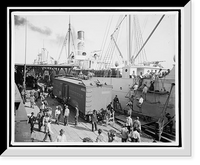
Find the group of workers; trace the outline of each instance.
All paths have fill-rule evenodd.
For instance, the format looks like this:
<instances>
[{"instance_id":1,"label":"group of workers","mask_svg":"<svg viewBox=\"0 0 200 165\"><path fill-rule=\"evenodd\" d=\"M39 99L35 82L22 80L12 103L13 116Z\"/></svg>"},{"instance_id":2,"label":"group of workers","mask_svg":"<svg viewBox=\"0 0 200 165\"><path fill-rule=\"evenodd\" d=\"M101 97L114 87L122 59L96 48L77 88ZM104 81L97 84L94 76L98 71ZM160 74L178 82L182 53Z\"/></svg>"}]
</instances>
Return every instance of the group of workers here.
<instances>
[{"instance_id":1,"label":"group of workers","mask_svg":"<svg viewBox=\"0 0 200 165\"><path fill-rule=\"evenodd\" d=\"M140 77L138 78L143 79L145 79L143 78L155 80L157 78L162 78L170 73L170 72L169 68L168 70L164 70L160 69L158 70L154 70L156 71L150 70L152 71L148 70L144 75L141 71L140 74L141 75L137 76L135 75L135 71L133 71L132 76L132 78Z\"/></svg>"},{"instance_id":2,"label":"group of workers","mask_svg":"<svg viewBox=\"0 0 200 165\"><path fill-rule=\"evenodd\" d=\"M68 122L70 111L68 105L66 104L63 105L63 109L61 105L56 106L55 112L54 119L53 118L52 112L52 108L48 106L48 103L43 94L40 94L41 104L39 113L35 116L34 117L34 112L32 112L30 117L29 118L28 122L30 125L32 141L35 137L34 126L37 122L38 126L38 131L41 131L41 128L44 127L44 131L45 135L43 141L47 141L46 140L48 136L51 142L52 140L52 136L53 132L51 129L51 125L52 121L54 121L54 123L59 125L61 117L62 116L63 116L64 122L64 126L68 125L69 124ZM79 106L75 107L76 112L75 115L75 126L77 126L78 122L79 112L78 107ZM59 136L63 135L64 131L65 130L61 130ZM34 97L33 91L31 91L30 97ZM31 98L30 101L31 103ZM61 137L60 139L62 139Z\"/></svg>"},{"instance_id":3,"label":"group of workers","mask_svg":"<svg viewBox=\"0 0 200 165\"><path fill-rule=\"evenodd\" d=\"M30 118L29 116L29 121L31 128L31 133L35 132L33 130L36 119L38 123L38 128L40 132L43 125L45 134L43 141L47 141L46 140L48 136L51 142L52 140L52 133L53 133L51 129L52 117L52 110L48 105L47 101L45 99L44 95L38 90L42 105L40 107L40 112L38 113L36 118L34 118L34 113L32 112ZM126 120L126 122L123 126L121 130L121 134L122 142L128 142L126 141L136 142L140 142L141 124L138 117L133 122L131 117L132 111L132 102L133 103L130 99L130 105L127 106L131 107L129 112L128 110L128 116ZM55 124L59 124L61 116L62 115L63 115L64 121L64 126L68 125L68 119L70 112L68 106L65 104L63 108L59 105L60 106L56 106L55 113ZM120 105L118 97L117 98L117 94L111 103L107 106L105 116L106 122L106 126L110 118L113 118L113 122L114 120L114 114L117 109L118 105ZM91 117L92 131L98 131L98 136L96 141L98 142L103 141L102 138L102 134L101 136L102 131L101 129L97 129L98 116L96 110L93 110ZM142 105L144 100L146 100L146 94L148 89L146 85L145 83L144 86L142 93L138 99L137 105L140 109ZM74 119L75 121L75 125L76 127L78 123L79 111L78 106L76 106L75 109L75 115ZM114 141L115 134L109 132L108 134L108 138L110 142ZM59 141L58 139L59 139L63 140L62 136L64 135L64 130L60 130L60 133L59 138L55 138ZM34 97L39 98L33 91L30 95L30 97ZM137 90L137 83L135 88L134 86L134 91L136 94ZM31 106L34 105L34 100L33 102L30 98ZM172 127L170 127L170 132L172 132Z\"/></svg>"},{"instance_id":4,"label":"group of workers","mask_svg":"<svg viewBox=\"0 0 200 165\"><path fill-rule=\"evenodd\" d=\"M136 120L133 121L131 117L131 115L130 115L126 118L126 122L121 129L121 141L124 142L130 141L133 142L141 142L140 134L141 132L141 122L139 121L139 117L136 117Z\"/></svg>"}]
</instances>

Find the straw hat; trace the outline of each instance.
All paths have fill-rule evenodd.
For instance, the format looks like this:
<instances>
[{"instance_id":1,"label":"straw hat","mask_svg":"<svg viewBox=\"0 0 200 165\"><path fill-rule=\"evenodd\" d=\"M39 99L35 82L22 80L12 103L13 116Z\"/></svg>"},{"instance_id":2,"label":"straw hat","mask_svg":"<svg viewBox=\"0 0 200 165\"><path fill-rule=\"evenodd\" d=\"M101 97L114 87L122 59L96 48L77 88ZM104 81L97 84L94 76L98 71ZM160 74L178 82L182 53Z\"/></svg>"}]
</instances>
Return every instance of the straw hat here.
<instances>
[{"instance_id":1,"label":"straw hat","mask_svg":"<svg viewBox=\"0 0 200 165\"><path fill-rule=\"evenodd\" d=\"M64 133L65 132L62 128L60 131L60 132Z\"/></svg>"}]
</instances>

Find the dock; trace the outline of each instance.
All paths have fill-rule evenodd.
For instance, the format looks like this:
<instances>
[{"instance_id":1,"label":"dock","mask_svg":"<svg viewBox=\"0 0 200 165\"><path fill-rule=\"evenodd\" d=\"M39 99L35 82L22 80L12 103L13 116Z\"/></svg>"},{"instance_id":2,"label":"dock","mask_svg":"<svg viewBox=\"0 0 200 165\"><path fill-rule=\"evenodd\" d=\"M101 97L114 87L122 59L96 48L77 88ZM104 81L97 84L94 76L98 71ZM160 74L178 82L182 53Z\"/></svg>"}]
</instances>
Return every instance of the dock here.
<instances>
[{"instance_id":1,"label":"dock","mask_svg":"<svg viewBox=\"0 0 200 165\"><path fill-rule=\"evenodd\" d=\"M98 135L98 131L96 131L92 132L92 125L91 123L84 120L83 118L79 117L79 122L77 126L75 126L75 121L74 117L75 115L74 110L70 108L70 113L68 121L69 125L68 126L64 126L64 119L62 115L61 116L59 124L54 123L55 117L55 112L56 106L61 105L56 99L52 99L51 97L46 97L45 99L48 103L48 107L52 107L52 115L53 115L52 119L51 128L53 132L52 137L53 143L56 139L56 138L59 134L60 129L63 129L67 139L67 142L83 142L84 138L88 137L94 142L95 142ZM103 139L104 142L108 142L108 133L111 129L112 130L116 131L115 141L113 142L121 142L121 138L120 134L121 126L118 122L114 122L107 125L99 123L98 122L97 129L102 129L102 133ZM29 96L29 91L27 91L27 100L25 104L25 108L28 116L30 116L31 112L34 112L34 116L36 116L39 111L39 107L41 106L41 101L42 100L38 99L33 109L30 107L30 103L28 98ZM34 133L35 135L34 142L42 142L44 138L45 134L44 131L44 127L42 127L41 131L38 130L38 126L37 122L34 126ZM152 142L151 138L145 136L141 136L142 143L143 142ZM47 138L46 142L50 142L49 138Z\"/></svg>"}]
</instances>

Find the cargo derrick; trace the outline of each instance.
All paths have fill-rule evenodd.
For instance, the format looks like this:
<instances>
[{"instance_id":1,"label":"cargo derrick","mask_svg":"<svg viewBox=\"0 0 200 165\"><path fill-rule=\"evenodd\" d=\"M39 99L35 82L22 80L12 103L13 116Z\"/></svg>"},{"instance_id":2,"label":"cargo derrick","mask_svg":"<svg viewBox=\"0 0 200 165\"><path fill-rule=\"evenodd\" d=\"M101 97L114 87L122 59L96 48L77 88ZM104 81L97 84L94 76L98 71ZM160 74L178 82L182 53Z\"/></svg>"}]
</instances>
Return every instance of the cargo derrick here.
<instances>
[{"instance_id":1,"label":"cargo derrick","mask_svg":"<svg viewBox=\"0 0 200 165\"><path fill-rule=\"evenodd\" d=\"M106 109L107 105L112 101L112 85L102 84L98 81L95 82L90 80L84 80L73 78L58 77L53 80L53 95L59 100L63 103L65 103L69 105L74 108L76 106L78 106L80 116L86 120L89 121L91 120L91 115L93 111L93 110L97 110L99 114L102 109Z\"/></svg>"}]
</instances>

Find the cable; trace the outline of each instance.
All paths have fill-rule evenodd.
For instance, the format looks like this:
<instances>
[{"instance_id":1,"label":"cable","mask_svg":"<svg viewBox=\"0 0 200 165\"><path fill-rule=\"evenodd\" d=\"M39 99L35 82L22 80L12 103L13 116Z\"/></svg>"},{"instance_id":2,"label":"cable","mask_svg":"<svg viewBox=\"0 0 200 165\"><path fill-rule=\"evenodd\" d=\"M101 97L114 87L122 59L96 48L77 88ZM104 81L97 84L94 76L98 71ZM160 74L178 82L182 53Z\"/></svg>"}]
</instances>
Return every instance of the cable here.
<instances>
[{"instance_id":1,"label":"cable","mask_svg":"<svg viewBox=\"0 0 200 165\"><path fill-rule=\"evenodd\" d=\"M111 23L113 18L113 14L110 19L109 19L107 24L105 34L104 32L104 37L102 43L100 51L101 50L102 50L100 56L100 60L102 57L102 55L104 50L108 35L108 33L110 30Z\"/></svg>"},{"instance_id":2,"label":"cable","mask_svg":"<svg viewBox=\"0 0 200 165\"><path fill-rule=\"evenodd\" d=\"M136 56L138 56L140 52L146 44L152 35L155 31L158 26L164 17L166 15L163 15L158 22L148 37L141 48L140 49L134 58L134 59L138 57Z\"/></svg>"}]
</instances>

